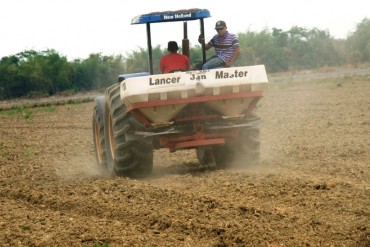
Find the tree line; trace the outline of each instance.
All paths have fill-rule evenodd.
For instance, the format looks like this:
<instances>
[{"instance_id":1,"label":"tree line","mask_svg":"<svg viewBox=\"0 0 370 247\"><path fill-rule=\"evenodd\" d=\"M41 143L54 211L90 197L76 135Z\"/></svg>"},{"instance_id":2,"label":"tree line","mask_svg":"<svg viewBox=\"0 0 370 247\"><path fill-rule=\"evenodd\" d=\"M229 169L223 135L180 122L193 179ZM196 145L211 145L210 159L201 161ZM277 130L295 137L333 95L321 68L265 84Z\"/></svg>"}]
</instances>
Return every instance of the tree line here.
<instances>
[{"instance_id":1,"label":"tree line","mask_svg":"<svg viewBox=\"0 0 370 247\"><path fill-rule=\"evenodd\" d=\"M119 74L148 71L147 50L142 47L124 55L104 56L99 53L91 54L85 59L77 59L70 61L53 49L42 51L27 50L17 54L0 58L0 100L22 97L35 97L52 95L67 91L74 92L96 90L101 90L116 82ZM320 30L316 28L310 29L294 26L288 32L277 28L265 29L259 32L249 31L238 33L239 40L241 47L241 53L234 66L242 66L260 64L264 64L268 73L279 72L291 70L310 69L326 66L338 66L346 64L351 64L355 65L370 62L370 19L366 18L356 25L356 30L345 39L334 39L327 30ZM166 49L158 45L153 50L154 73L160 73L158 65L161 57L167 53ZM190 46L190 60L193 65L201 60L202 54L200 45ZM211 56L214 52L211 48L207 53L207 57Z\"/></svg>"}]
</instances>

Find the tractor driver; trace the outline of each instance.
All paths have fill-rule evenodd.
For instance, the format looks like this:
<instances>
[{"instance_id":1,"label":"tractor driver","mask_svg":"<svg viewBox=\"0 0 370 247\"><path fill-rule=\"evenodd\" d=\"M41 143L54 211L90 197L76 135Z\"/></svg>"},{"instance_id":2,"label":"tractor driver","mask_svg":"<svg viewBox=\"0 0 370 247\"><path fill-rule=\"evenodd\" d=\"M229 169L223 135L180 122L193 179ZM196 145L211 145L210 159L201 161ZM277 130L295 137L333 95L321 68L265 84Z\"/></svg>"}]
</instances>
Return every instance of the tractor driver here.
<instances>
[{"instance_id":1,"label":"tractor driver","mask_svg":"<svg viewBox=\"0 0 370 247\"><path fill-rule=\"evenodd\" d=\"M190 62L187 56L184 55L177 52L179 48L177 42L175 41L169 41L167 50L170 52L166 55L161 58L160 63L160 70L164 73L169 73L177 71L184 71L189 70L190 66Z\"/></svg>"}]
</instances>

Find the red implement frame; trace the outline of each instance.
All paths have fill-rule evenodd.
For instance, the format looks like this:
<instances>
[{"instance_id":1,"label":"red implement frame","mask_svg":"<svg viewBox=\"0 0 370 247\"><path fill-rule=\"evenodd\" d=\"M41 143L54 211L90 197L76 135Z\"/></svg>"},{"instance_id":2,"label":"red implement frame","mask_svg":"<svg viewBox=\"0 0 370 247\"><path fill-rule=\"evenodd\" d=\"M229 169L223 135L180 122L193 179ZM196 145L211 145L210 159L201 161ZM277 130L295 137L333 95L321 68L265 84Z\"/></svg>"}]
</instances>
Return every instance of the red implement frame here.
<instances>
[{"instance_id":1,"label":"red implement frame","mask_svg":"<svg viewBox=\"0 0 370 247\"><path fill-rule=\"evenodd\" d=\"M138 120L142 122L144 125L149 126L151 122L138 109L149 107L157 107L178 104L190 104L190 109L191 113L189 117L181 118L177 118L172 121L177 122L192 122L194 127L195 133L190 135L180 136L164 136L160 137L160 146L168 148L172 152L181 149L187 149L202 146L225 144L226 139L236 139L238 136L238 128L230 129L225 129L221 132L210 133L208 134L203 132L201 125L201 120L212 119L216 119L222 117L219 115L206 115L197 107L197 103L219 100L241 99L242 98L255 97L246 109L245 116L246 117L250 114L260 98L264 96L262 91L257 91L255 92L244 92L240 93L219 95L203 96L183 99L165 100L135 103L126 108L126 112L132 112Z\"/></svg>"}]
</instances>

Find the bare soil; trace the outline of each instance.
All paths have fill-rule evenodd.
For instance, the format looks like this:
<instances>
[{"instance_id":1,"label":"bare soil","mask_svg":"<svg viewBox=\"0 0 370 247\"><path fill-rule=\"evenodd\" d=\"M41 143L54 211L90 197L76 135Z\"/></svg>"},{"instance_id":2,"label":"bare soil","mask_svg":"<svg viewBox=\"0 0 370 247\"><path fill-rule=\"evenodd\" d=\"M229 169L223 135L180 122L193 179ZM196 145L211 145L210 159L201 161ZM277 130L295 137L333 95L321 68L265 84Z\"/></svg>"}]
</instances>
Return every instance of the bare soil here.
<instances>
[{"instance_id":1,"label":"bare soil","mask_svg":"<svg viewBox=\"0 0 370 247\"><path fill-rule=\"evenodd\" d=\"M93 102L49 106L18 110L14 109L0 112L0 246L211 246L262 246L267 247L290 246L370 246L370 76L352 76L344 78L272 83L258 107L263 121L261 132L262 163L257 167L233 168L217 170L199 164L193 150L170 153L166 150L155 151L154 170L153 176L140 180L117 177L100 177L96 168L93 145L91 121Z\"/></svg>"}]
</instances>

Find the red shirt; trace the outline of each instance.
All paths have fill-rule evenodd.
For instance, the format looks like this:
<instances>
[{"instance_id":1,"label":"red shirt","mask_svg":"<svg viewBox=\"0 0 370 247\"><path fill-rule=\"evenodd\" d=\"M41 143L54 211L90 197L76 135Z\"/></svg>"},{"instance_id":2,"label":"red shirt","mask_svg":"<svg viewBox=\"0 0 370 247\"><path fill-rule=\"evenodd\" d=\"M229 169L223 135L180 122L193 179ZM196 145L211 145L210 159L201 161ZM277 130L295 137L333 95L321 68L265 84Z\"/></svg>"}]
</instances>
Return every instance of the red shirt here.
<instances>
[{"instance_id":1,"label":"red shirt","mask_svg":"<svg viewBox=\"0 0 370 247\"><path fill-rule=\"evenodd\" d=\"M168 73L175 70L188 70L190 67L190 63L188 57L182 54L176 53L169 53L169 54L162 57L160 61L160 68L163 73Z\"/></svg>"}]
</instances>

